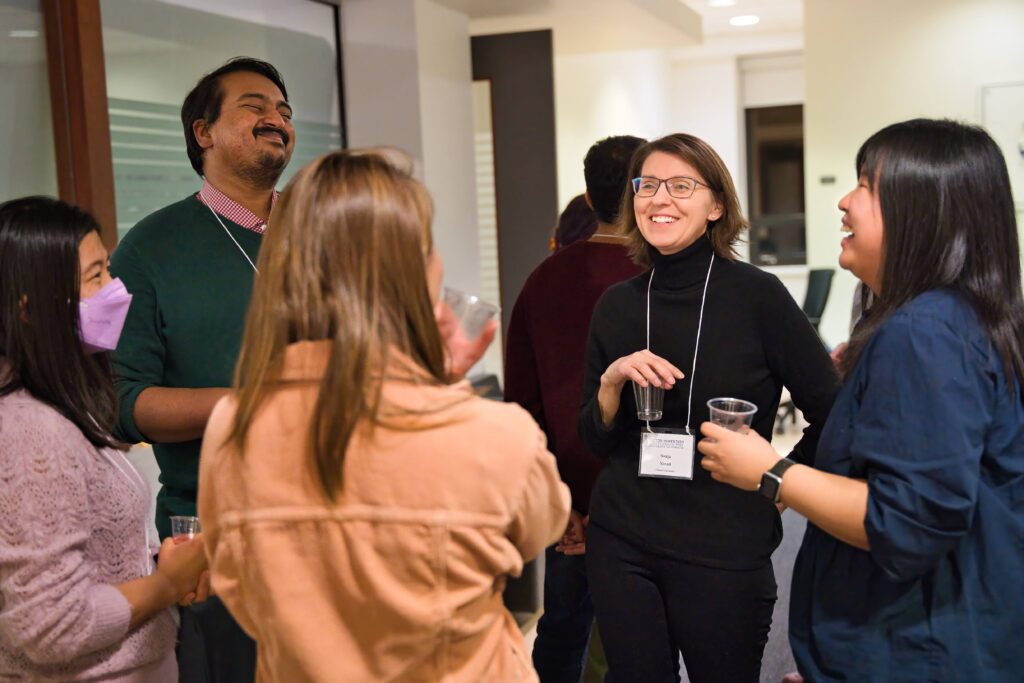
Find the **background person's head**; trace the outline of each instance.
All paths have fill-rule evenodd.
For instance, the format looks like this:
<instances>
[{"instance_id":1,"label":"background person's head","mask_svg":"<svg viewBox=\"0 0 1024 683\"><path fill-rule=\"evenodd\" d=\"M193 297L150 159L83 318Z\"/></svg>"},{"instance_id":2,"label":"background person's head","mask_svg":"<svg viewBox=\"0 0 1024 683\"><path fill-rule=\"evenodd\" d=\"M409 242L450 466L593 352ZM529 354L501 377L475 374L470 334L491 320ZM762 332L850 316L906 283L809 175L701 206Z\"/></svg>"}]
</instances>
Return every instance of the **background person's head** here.
<instances>
[{"instance_id":1,"label":"background person's head","mask_svg":"<svg viewBox=\"0 0 1024 683\"><path fill-rule=\"evenodd\" d=\"M411 359L419 369L405 369L409 381L443 384L446 377L444 347L433 312L440 283L440 265L431 238L432 206L425 187L392 161L370 151L340 151L323 156L299 171L287 186L275 208L274 229L265 234L235 382L239 390L239 407L232 438L242 447L246 430L265 392L273 388L286 346L293 342L324 340L329 341L329 360L320 389L313 429L315 467L325 494L332 496L340 488L343 456L356 425L362 420L375 424L380 397L380 376L397 351Z\"/></svg>"},{"instance_id":2,"label":"background person's head","mask_svg":"<svg viewBox=\"0 0 1024 683\"><path fill-rule=\"evenodd\" d=\"M587 239L594 234L598 226L597 217L587 201L585 195L580 194L573 198L566 206L560 215L555 229L553 251L561 249L577 241Z\"/></svg>"},{"instance_id":3,"label":"background person's head","mask_svg":"<svg viewBox=\"0 0 1024 683\"><path fill-rule=\"evenodd\" d=\"M655 252L668 255L684 250L706 234L718 256L729 259L736 258L735 246L747 224L742 214L733 181L723 161L709 145L695 136L680 133L667 136L643 145L632 158L629 171L630 179L647 179L622 197L619 219L621 233L628 238L630 254L639 265L650 266ZM669 185L661 181L671 180L675 181Z\"/></svg>"},{"instance_id":4,"label":"background person's head","mask_svg":"<svg viewBox=\"0 0 1024 683\"><path fill-rule=\"evenodd\" d=\"M586 187L586 194L597 220L607 225L614 225L618 221L621 202L628 189L630 161L633 155L646 141L639 137L625 135L604 138L590 147L584 159L584 176Z\"/></svg>"},{"instance_id":5,"label":"background person's head","mask_svg":"<svg viewBox=\"0 0 1024 683\"><path fill-rule=\"evenodd\" d=\"M257 188L272 188L288 163L294 147L295 135L291 120L292 112L284 82L277 70L270 63L247 57L237 57L202 78L186 97L182 106L181 115L189 160L199 176L227 173Z\"/></svg>"},{"instance_id":6,"label":"background person's head","mask_svg":"<svg viewBox=\"0 0 1024 683\"><path fill-rule=\"evenodd\" d=\"M0 379L0 396L22 388L53 407L74 423L94 445L116 445L110 436L116 415L116 401L105 354L89 355L83 347L79 331L79 299L94 295L110 280L107 253L100 239L98 223L88 213L61 201L45 197L25 197L0 204L0 353L9 365L9 374Z\"/></svg>"},{"instance_id":7,"label":"background person's head","mask_svg":"<svg viewBox=\"0 0 1024 683\"><path fill-rule=\"evenodd\" d=\"M853 337L843 360L844 373L852 369L867 340L890 313L925 291L947 288L962 292L974 306L1008 368L1024 380L1024 365L1020 347L1024 332L1024 305L1021 293L1020 258L1016 220L1006 164L999 147L982 128L946 120L917 119L891 125L870 136L856 155L857 187L840 200L845 236L839 261L876 293L875 304Z\"/></svg>"}]
</instances>

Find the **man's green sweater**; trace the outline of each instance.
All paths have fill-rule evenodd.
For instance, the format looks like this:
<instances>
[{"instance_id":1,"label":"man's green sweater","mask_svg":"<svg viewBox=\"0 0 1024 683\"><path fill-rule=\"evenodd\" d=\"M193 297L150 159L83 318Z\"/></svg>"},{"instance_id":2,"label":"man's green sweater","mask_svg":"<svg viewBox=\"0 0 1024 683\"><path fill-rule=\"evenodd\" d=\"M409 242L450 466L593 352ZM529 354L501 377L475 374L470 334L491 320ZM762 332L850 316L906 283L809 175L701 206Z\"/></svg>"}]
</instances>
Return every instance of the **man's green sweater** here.
<instances>
[{"instance_id":1,"label":"man's green sweater","mask_svg":"<svg viewBox=\"0 0 1024 683\"><path fill-rule=\"evenodd\" d=\"M150 441L136 426L133 413L138 395L148 387L185 388L230 387L253 285L254 270L226 232L225 227L255 263L263 237L222 217L224 228L217 222L212 212L192 195L144 218L120 242L111 260L111 273L121 278L133 298L121 339L112 357L119 400L119 418L115 436L129 442ZM161 537L169 536L169 515L195 515L201 440L178 443L153 443L153 450L161 471L156 518Z\"/></svg>"}]
</instances>

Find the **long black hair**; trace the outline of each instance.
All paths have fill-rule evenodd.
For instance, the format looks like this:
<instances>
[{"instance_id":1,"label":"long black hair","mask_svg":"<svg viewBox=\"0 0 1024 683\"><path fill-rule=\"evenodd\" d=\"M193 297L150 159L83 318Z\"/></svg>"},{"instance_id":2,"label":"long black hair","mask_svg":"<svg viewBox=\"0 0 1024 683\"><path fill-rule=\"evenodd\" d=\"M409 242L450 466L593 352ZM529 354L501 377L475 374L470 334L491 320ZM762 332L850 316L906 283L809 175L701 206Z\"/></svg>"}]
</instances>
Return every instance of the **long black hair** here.
<instances>
[{"instance_id":1,"label":"long black hair","mask_svg":"<svg viewBox=\"0 0 1024 683\"><path fill-rule=\"evenodd\" d=\"M998 146L982 128L947 120L916 119L888 126L870 137L857 152L856 171L879 197L883 224L883 256L881 289L870 310L854 332L840 367L848 376L872 335L896 309L928 290L947 288L961 293L972 305L1002 361L1009 385L1013 376L1024 387L1024 299L1021 288L1020 257L1016 219L1006 163Z\"/></svg>"},{"instance_id":2,"label":"long black hair","mask_svg":"<svg viewBox=\"0 0 1024 683\"><path fill-rule=\"evenodd\" d=\"M123 447L110 436L116 417L117 402L106 354L89 355L84 350L79 336L80 242L91 232L99 232L99 225L88 213L61 201L45 197L25 197L0 204L0 354L9 363L9 372L0 378L0 397L21 389L53 407L78 427L90 442L97 446Z\"/></svg>"}]
</instances>

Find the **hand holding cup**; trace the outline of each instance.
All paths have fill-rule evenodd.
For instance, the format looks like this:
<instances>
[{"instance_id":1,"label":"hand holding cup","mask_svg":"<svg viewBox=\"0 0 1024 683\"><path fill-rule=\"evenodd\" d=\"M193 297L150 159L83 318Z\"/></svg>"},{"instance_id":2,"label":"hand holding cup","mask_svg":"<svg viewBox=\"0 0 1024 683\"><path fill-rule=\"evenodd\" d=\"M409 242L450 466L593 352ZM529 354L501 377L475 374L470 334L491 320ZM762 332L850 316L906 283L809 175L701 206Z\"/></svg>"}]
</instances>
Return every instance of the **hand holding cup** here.
<instances>
[{"instance_id":1,"label":"hand holding cup","mask_svg":"<svg viewBox=\"0 0 1024 683\"><path fill-rule=\"evenodd\" d=\"M497 331L498 323L494 318L499 312L499 308L481 300L477 297L445 287L443 298L435 308L435 315L447 353L447 368L450 380L455 381L462 378L482 357L493 340Z\"/></svg>"},{"instance_id":2,"label":"hand holding cup","mask_svg":"<svg viewBox=\"0 0 1024 683\"><path fill-rule=\"evenodd\" d=\"M181 602L191 594L209 591L200 585L202 576L208 566L201 532L192 538L181 539L166 538L161 545L157 563L156 575L161 577L173 598L173 602Z\"/></svg>"}]
</instances>

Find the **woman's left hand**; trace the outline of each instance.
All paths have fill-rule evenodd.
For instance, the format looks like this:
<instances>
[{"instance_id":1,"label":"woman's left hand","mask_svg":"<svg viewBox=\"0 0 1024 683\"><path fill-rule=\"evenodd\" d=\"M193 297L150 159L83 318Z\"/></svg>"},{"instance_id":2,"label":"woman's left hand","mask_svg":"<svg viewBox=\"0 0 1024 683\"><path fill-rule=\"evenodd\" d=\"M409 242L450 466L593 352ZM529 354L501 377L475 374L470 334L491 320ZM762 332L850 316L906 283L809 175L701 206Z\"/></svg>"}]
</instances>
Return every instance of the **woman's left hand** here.
<instances>
[{"instance_id":1,"label":"woman's left hand","mask_svg":"<svg viewBox=\"0 0 1024 683\"><path fill-rule=\"evenodd\" d=\"M701 466L711 474L712 478L744 490L754 491L758 489L763 474L776 464L781 457L767 441L754 431L743 433L733 432L711 422L704 422L701 426L701 432L706 438L698 442L697 448L704 456L701 460Z\"/></svg>"}]
</instances>

